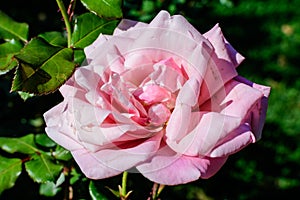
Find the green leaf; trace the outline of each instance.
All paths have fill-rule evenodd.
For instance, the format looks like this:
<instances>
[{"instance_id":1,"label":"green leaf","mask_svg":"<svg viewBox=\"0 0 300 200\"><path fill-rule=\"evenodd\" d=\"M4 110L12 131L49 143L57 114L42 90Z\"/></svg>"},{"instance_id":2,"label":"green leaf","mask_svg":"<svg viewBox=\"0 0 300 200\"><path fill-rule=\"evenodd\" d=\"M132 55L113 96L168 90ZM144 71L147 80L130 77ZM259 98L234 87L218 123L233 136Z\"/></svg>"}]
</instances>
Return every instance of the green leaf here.
<instances>
[{"instance_id":1,"label":"green leaf","mask_svg":"<svg viewBox=\"0 0 300 200\"><path fill-rule=\"evenodd\" d=\"M28 37L28 24L24 23L20 23L16 22L4 13L1 10L0 12L0 38L7 40L14 39L18 39L23 41L26 42Z\"/></svg>"},{"instance_id":2,"label":"green leaf","mask_svg":"<svg viewBox=\"0 0 300 200\"><path fill-rule=\"evenodd\" d=\"M51 156L49 156L43 153L39 153L34 155L31 160L25 163L25 168L29 175L35 182L40 183L44 183L48 181L55 181L63 168L63 166L55 163Z\"/></svg>"},{"instance_id":3,"label":"green leaf","mask_svg":"<svg viewBox=\"0 0 300 200\"><path fill-rule=\"evenodd\" d=\"M35 139L36 143L42 146L47 147L55 147L56 145L56 143L52 140L45 134L37 134L35 137Z\"/></svg>"},{"instance_id":4,"label":"green leaf","mask_svg":"<svg viewBox=\"0 0 300 200\"><path fill-rule=\"evenodd\" d=\"M2 44L0 44L0 75L5 74L16 66L17 66L17 61L13 59L13 56L17 53L22 49L23 45L20 41L13 39L9 41Z\"/></svg>"},{"instance_id":5,"label":"green leaf","mask_svg":"<svg viewBox=\"0 0 300 200\"><path fill-rule=\"evenodd\" d=\"M33 97L35 95L30 93L19 91L18 92L19 96L25 101L29 98Z\"/></svg>"},{"instance_id":6,"label":"green leaf","mask_svg":"<svg viewBox=\"0 0 300 200\"><path fill-rule=\"evenodd\" d=\"M89 45L98 37L100 33L107 34L112 34L114 29L115 29L119 21L120 20L108 20L100 18L92 13L86 13L81 15L77 18L76 19L74 27L74 31L72 37L72 46L76 47L77 48L84 48Z\"/></svg>"},{"instance_id":7,"label":"green leaf","mask_svg":"<svg viewBox=\"0 0 300 200\"><path fill-rule=\"evenodd\" d=\"M53 182L48 182L40 184L39 193L41 195L49 197L54 197L61 189L61 187L57 187L55 183Z\"/></svg>"},{"instance_id":8,"label":"green leaf","mask_svg":"<svg viewBox=\"0 0 300 200\"><path fill-rule=\"evenodd\" d=\"M77 172L75 168L71 168L71 172L70 175L71 173L70 184L73 185L78 181L79 181L82 175L82 174Z\"/></svg>"},{"instance_id":9,"label":"green leaf","mask_svg":"<svg viewBox=\"0 0 300 200\"><path fill-rule=\"evenodd\" d=\"M92 200L107 200L109 199L102 194L101 193L97 188L94 182L92 181L90 181L89 188L89 193L91 197Z\"/></svg>"},{"instance_id":10,"label":"green leaf","mask_svg":"<svg viewBox=\"0 0 300 200\"><path fill-rule=\"evenodd\" d=\"M73 61L73 50L69 48L66 48L54 46L48 43L43 39L38 37L33 39L23 48L19 54L15 55L19 62L19 65L16 72L13 82L12 87L12 91L21 91L39 95L46 94L56 91L73 73L75 69L76 65Z\"/></svg>"},{"instance_id":11,"label":"green leaf","mask_svg":"<svg viewBox=\"0 0 300 200\"><path fill-rule=\"evenodd\" d=\"M18 177L21 173L22 169L22 163L21 159L13 158L7 158L0 156L0 194L5 190L10 188L13 187Z\"/></svg>"},{"instance_id":12,"label":"green leaf","mask_svg":"<svg viewBox=\"0 0 300 200\"><path fill-rule=\"evenodd\" d=\"M39 194L45 196L52 197L56 195L62 188L60 186L64 183L65 179L65 176L63 172L62 172L56 182L56 183L47 181L49 182L41 183L40 185Z\"/></svg>"},{"instance_id":13,"label":"green leaf","mask_svg":"<svg viewBox=\"0 0 300 200\"><path fill-rule=\"evenodd\" d=\"M82 64L86 57L85 56L84 50L80 49L75 49L74 52L74 62L79 65L83 65Z\"/></svg>"},{"instance_id":14,"label":"green leaf","mask_svg":"<svg viewBox=\"0 0 300 200\"><path fill-rule=\"evenodd\" d=\"M64 172L62 172L56 182L56 186L60 186L61 185L65 182L66 178Z\"/></svg>"},{"instance_id":15,"label":"green leaf","mask_svg":"<svg viewBox=\"0 0 300 200\"><path fill-rule=\"evenodd\" d=\"M72 157L72 156L70 152L62 147L58 145L57 146L57 147L55 151L53 153L52 151L52 156L56 157L55 158L55 159L64 161L68 161L73 158Z\"/></svg>"},{"instance_id":16,"label":"green leaf","mask_svg":"<svg viewBox=\"0 0 300 200\"><path fill-rule=\"evenodd\" d=\"M51 31L53 32L46 32L39 35L39 37L43 38L45 40L50 44L54 46L65 47L67 46L67 40L63 35L61 32Z\"/></svg>"},{"instance_id":17,"label":"green leaf","mask_svg":"<svg viewBox=\"0 0 300 200\"><path fill-rule=\"evenodd\" d=\"M92 12L96 13L98 16L106 18L121 18L122 16L122 7L121 9L122 4L122 0L81 0L82 4L89 10Z\"/></svg>"},{"instance_id":18,"label":"green leaf","mask_svg":"<svg viewBox=\"0 0 300 200\"><path fill-rule=\"evenodd\" d=\"M0 137L0 148L5 151L9 153L17 153L15 152L26 154L32 154L38 152L39 152L39 150L35 144L34 141L34 136L33 134L29 134L20 138Z\"/></svg>"}]
</instances>

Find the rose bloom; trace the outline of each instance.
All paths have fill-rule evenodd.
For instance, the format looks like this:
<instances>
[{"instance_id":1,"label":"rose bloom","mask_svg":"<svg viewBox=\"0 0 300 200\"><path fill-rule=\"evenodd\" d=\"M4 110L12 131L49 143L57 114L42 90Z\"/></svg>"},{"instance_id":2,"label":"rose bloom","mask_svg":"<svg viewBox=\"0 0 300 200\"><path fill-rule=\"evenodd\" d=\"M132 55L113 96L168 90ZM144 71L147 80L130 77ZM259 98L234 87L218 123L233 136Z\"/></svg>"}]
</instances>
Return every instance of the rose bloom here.
<instances>
[{"instance_id":1,"label":"rose bloom","mask_svg":"<svg viewBox=\"0 0 300 200\"><path fill-rule=\"evenodd\" d=\"M215 174L225 162L229 155L260 139L267 109L267 99L271 88L251 82L237 75L236 68L244 59L225 39L218 25L202 35L181 15L170 16L166 11L162 11L148 24L123 19L112 35L100 35L93 44L85 48L87 64L77 69L74 75L59 89L65 100L44 114L47 134L57 143L70 151L84 174L90 179L101 179L114 176L126 171L139 172L151 181L168 185L182 184L202 178L208 178Z\"/></svg>"}]
</instances>

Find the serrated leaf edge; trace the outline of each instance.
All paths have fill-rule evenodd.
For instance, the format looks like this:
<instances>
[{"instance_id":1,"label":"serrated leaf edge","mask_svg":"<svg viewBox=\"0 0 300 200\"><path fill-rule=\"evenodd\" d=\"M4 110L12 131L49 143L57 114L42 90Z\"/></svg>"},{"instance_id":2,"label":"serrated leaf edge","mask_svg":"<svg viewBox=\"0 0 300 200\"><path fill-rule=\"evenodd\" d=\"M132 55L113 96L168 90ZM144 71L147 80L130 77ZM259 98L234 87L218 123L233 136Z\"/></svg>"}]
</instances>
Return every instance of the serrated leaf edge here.
<instances>
[{"instance_id":1,"label":"serrated leaf edge","mask_svg":"<svg viewBox=\"0 0 300 200\"><path fill-rule=\"evenodd\" d=\"M38 96L50 94L56 92L59 88L59 87L65 83L68 79L67 79L64 81L60 82L60 83L57 88L54 89L47 92L38 93L30 91L23 90L18 90L12 89L15 87L13 83L10 90L10 92L14 92L19 91L26 92L35 95L40 95ZM33 39L38 38L45 41L48 44L54 47L59 48L61 49L59 50L50 56L49 57L49 58L45 60L41 66L45 65L50 59L62 51L66 49L70 49L73 51L73 55L74 53L73 49L69 48L67 48L55 46L49 43L43 38L39 37L34 37L36 38L31 38ZM19 64L18 65L16 68L14 75L13 82L14 84L14 81L17 75L17 71L20 66L20 63L17 57L17 55L15 56ZM75 70L78 66L75 62L74 65L75 65L70 77L71 77ZM34 72L41 69L41 67L38 67ZM26 80L32 76L33 74L31 76L27 77L27 79ZM20 84L16 86L18 86L18 87L22 84ZM29 43L24 47L25 48Z\"/></svg>"}]
</instances>

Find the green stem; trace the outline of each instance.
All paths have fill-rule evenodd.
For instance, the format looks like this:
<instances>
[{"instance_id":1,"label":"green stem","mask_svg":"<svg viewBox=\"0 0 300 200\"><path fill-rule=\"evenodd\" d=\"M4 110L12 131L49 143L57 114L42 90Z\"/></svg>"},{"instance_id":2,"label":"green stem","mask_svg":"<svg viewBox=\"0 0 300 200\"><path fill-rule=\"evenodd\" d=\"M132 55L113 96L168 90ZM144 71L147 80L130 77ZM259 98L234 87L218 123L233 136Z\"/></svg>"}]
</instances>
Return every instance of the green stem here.
<instances>
[{"instance_id":1,"label":"green stem","mask_svg":"<svg viewBox=\"0 0 300 200\"><path fill-rule=\"evenodd\" d=\"M71 27L68 16L67 12L62 0L56 0L58 6L62 14L63 19L65 23L67 33L68 47L69 49L71 46Z\"/></svg>"},{"instance_id":2,"label":"green stem","mask_svg":"<svg viewBox=\"0 0 300 200\"><path fill-rule=\"evenodd\" d=\"M122 183L121 196L124 197L127 195L126 189L127 181L128 172L126 171L124 171L123 174L122 179Z\"/></svg>"}]
</instances>

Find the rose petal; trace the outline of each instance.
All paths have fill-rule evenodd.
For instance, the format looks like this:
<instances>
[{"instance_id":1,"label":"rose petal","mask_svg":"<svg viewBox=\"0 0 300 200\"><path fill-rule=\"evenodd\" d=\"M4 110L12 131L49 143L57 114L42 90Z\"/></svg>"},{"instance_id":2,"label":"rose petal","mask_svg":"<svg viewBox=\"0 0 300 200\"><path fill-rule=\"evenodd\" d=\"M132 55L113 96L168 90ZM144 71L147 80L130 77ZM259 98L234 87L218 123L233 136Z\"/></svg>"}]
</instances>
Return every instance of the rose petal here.
<instances>
[{"instance_id":1,"label":"rose petal","mask_svg":"<svg viewBox=\"0 0 300 200\"><path fill-rule=\"evenodd\" d=\"M137 103L135 99L130 90L132 90L131 89L128 84L127 84L121 79L119 74L115 73L111 75L111 77L110 81L101 86L101 91L103 91L109 96L110 96L111 109L116 112L128 114L128 117L135 116L140 117L140 113L138 109L135 106ZM136 88L131 88L134 89Z\"/></svg>"},{"instance_id":2,"label":"rose petal","mask_svg":"<svg viewBox=\"0 0 300 200\"><path fill-rule=\"evenodd\" d=\"M128 37L124 37L120 35L121 36L116 36L110 38L105 42L98 46L97 45L91 53L90 51L89 57L90 61L89 65L97 66L98 68L102 68L102 71L107 69L109 67L110 71L112 71L120 74L121 73L125 71L124 64L125 60L124 56L134 41L134 39Z\"/></svg>"},{"instance_id":3,"label":"rose petal","mask_svg":"<svg viewBox=\"0 0 300 200\"><path fill-rule=\"evenodd\" d=\"M254 107L260 103L264 95L260 90L251 87L245 84L240 82L233 79L230 81L214 95L212 96L211 100L206 102L205 104L201 105L200 109L202 110L218 112L231 116L239 117L246 121L247 115L253 111L250 110L258 110Z\"/></svg>"},{"instance_id":4,"label":"rose petal","mask_svg":"<svg viewBox=\"0 0 300 200\"><path fill-rule=\"evenodd\" d=\"M220 144L215 147L210 154L210 157L220 157L227 156L236 152L240 150L246 146L251 143L254 143L256 140L254 135L251 131L249 125L245 124L244 124L239 127L233 131L225 138L221 141L219 142Z\"/></svg>"},{"instance_id":5,"label":"rose petal","mask_svg":"<svg viewBox=\"0 0 300 200\"><path fill-rule=\"evenodd\" d=\"M208 64L208 67L205 75L203 79L203 83L201 87L201 92L199 100L199 104L201 104L208 100L217 92L221 90L226 83L238 75L237 72L234 67L230 66L227 65L229 64L225 62L227 61L222 61L217 59L215 54L213 52L212 57L212 58ZM218 63L215 62L215 60L218 60Z\"/></svg>"},{"instance_id":6,"label":"rose petal","mask_svg":"<svg viewBox=\"0 0 300 200\"><path fill-rule=\"evenodd\" d=\"M84 50L88 63L90 63L90 61L94 58L90 55L93 55L93 51L98 47L100 46L108 40L111 36L100 34L96 40L90 45L86 47L85 48Z\"/></svg>"},{"instance_id":7,"label":"rose petal","mask_svg":"<svg viewBox=\"0 0 300 200\"><path fill-rule=\"evenodd\" d=\"M236 79L238 81L246 84L258 90L263 93L264 96L257 102L256 106L253 106L251 116L251 124L252 130L255 135L257 139L260 139L265 120L268 106L268 98L270 94L270 90L271 88L266 86L257 84L250 81L242 77L238 76Z\"/></svg>"},{"instance_id":8,"label":"rose petal","mask_svg":"<svg viewBox=\"0 0 300 200\"><path fill-rule=\"evenodd\" d=\"M101 179L111 177L119 174L123 172L123 170L118 168L116 169L106 165L105 163L98 160L93 154L89 152L85 149L80 149L71 152L73 157L83 173L85 174L85 176L91 179Z\"/></svg>"},{"instance_id":9,"label":"rose petal","mask_svg":"<svg viewBox=\"0 0 300 200\"><path fill-rule=\"evenodd\" d=\"M79 91L78 92L78 88L76 88L76 87L65 84L66 85L62 85L59 89L60 92L64 98L72 97L76 96L76 95Z\"/></svg>"},{"instance_id":10,"label":"rose petal","mask_svg":"<svg viewBox=\"0 0 300 200\"><path fill-rule=\"evenodd\" d=\"M185 104L192 107L196 105L200 92L200 82L193 77L192 77L187 81L186 81L184 85L179 92L179 93L176 100L176 104Z\"/></svg>"},{"instance_id":11,"label":"rose petal","mask_svg":"<svg viewBox=\"0 0 300 200\"><path fill-rule=\"evenodd\" d=\"M168 101L171 97L171 93L167 90L164 88L157 85L148 85L143 87L143 92L138 96L140 100L144 101L147 104L152 104L157 103L164 102Z\"/></svg>"},{"instance_id":12,"label":"rose petal","mask_svg":"<svg viewBox=\"0 0 300 200\"><path fill-rule=\"evenodd\" d=\"M186 135L189 127L189 122L191 119L191 107L185 104L178 104L173 111L167 124L166 131L166 137L170 140L178 141L180 139Z\"/></svg>"},{"instance_id":13,"label":"rose petal","mask_svg":"<svg viewBox=\"0 0 300 200\"><path fill-rule=\"evenodd\" d=\"M71 150L75 150L81 148L82 146L76 139L76 135L74 134L74 130L70 124L74 121L73 116L68 115L65 110L66 110L68 106L66 102L63 102L49 110L43 115L46 123L46 127L45 130L48 136L54 141L65 148ZM63 120L67 120L68 123L64 123L66 122Z\"/></svg>"},{"instance_id":14,"label":"rose petal","mask_svg":"<svg viewBox=\"0 0 300 200\"><path fill-rule=\"evenodd\" d=\"M193 75L197 74L197 77L204 77L208 60L213 49L209 42L200 34L181 16L175 16L170 18L169 14L166 12L160 12L157 16L147 27L132 29L121 33L112 37L101 45L96 47L93 52L98 52L89 56L92 60L91 64L105 67L110 66L112 71L120 73L124 72L124 68L121 67L126 60L126 55L130 54L130 52L134 52L134 54L139 54L138 51L144 51L144 49L155 50L148 52L150 57L157 62L161 60L169 58L170 56L165 57L163 52L177 52L180 48L180 53L176 55L186 60L184 68L188 74ZM158 23L163 19L167 20L162 24ZM161 28L153 28L151 27L161 26ZM189 34L183 34L181 33L191 33ZM182 41L179 44L178 41Z\"/></svg>"},{"instance_id":15,"label":"rose petal","mask_svg":"<svg viewBox=\"0 0 300 200\"><path fill-rule=\"evenodd\" d=\"M119 23L117 28L114 31L113 35L115 35L123 33L124 31L128 31L131 28L138 29L136 28L146 27L148 24L141 22L133 21L135 20L122 19L120 23Z\"/></svg>"},{"instance_id":16,"label":"rose petal","mask_svg":"<svg viewBox=\"0 0 300 200\"><path fill-rule=\"evenodd\" d=\"M171 113L167 107L162 104L156 104L152 106L151 106L149 110L148 111L148 115L150 123L156 126L164 125L164 124L169 118L171 114Z\"/></svg>"},{"instance_id":17,"label":"rose petal","mask_svg":"<svg viewBox=\"0 0 300 200\"><path fill-rule=\"evenodd\" d=\"M192 26L183 16L179 15L170 16L170 14L166 11L160 11L153 20L149 23L149 27L157 28L162 29L172 30L177 32L188 37L189 37L198 42L202 40L203 40L203 36L199 33L199 31ZM182 44L184 44L181 40L177 40Z\"/></svg>"},{"instance_id":18,"label":"rose petal","mask_svg":"<svg viewBox=\"0 0 300 200\"><path fill-rule=\"evenodd\" d=\"M95 152L91 152L85 149L81 149L71 152L82 171L88 178L95 179L101 179L113 176L119 174L124 171L129 169L146 160L153 155L153 153L157 151L160 141L162 137L162 133L157 133L157 135L143 142L138 145L131 148L124 149L116 148L105 149Z\"/></svg>"},{"instance_id":19,"label":"rose petal","mask_svg":"<svg viewBox=\"0 0 300 200\"><path fill-rule=\"evenodd\" d=\"M202 116L197 126L183 137L179 140L175 140L172 138L168 137L166 141L169 146L176 152L186 155L193 156L202 156L209 155L209 153L218 143L240 125L241 119L239 118L231 117L217 113L211 112L207 113L198 113ZM179 134L173 133L169 133L169 135L177 135Z\"/></svg>"},{"instance_id":20,"label":"rose petal","mask_svg":"<svg viewBox=\"0 0 300 200\"><path fill-rule=\"evenodd\" d=\"M230 67L231 64L233 67L237 67L244 59L244 57L233 48L224 37L224 36L218 23L213 28L204 34L202 35L205 37L210 41L215 49L215 52L220 62L222 60L226 61L226 63L228 63L226 67ZM217 59L214 61L218 61Z\"/></svg>"},{"instance_id":21,"label":"rose petal","mask_svg":"<svg viewBox=\"0 0 300 200\"><path fill-rule=\"evenodd\" d=\"M185 81L185 79L182 73L182 69L178 67L173 58L168 58L170 59L159 61L161 62L156 63L153 67L155 69L153 73L151 74L150 75L150 79L155 83L166 88L171 92L173 93L180 89L183 85Z\"/></svg>"},{"instance_id":22,"label":"rose petal","mask_svg":"<svg viewBox=\"0 0 300 200\"><path fill-rule=\"evenodd\" d=\"M263 97L263 93L262 92L258 90L248 86L248 85L232 80L225 87L227 95L220 104L220 105L224 104L228 105L222 109L221 113L232 116L241 117L245 117L256 103Z\"/></svg>"},{"instance_id":23,"label":"rose petal","mask_svg":"<svg viewBox=\"0 0 300 200\"><path fill-rule=\"evenodd\" d=\"M190 120L192 107L196 104L199 94L200 83L195 79L191 77L184 85L177 96L175 109L174 109L168 122L168 124L166 128L166 137L172 140L177 140L182 137L186 135Z\"/></svg>"},{"instance_id":24,"label":"rose petal","mask_svg":"<svg viewBox=\"0 0 300 200\"><path fill-rule=\"evenodd\" d=\"M228 157L224 156L226 157L222 157L212 158L206 157L206 158L209 162L209 166L206 171L202 173L201 178L205 179L209 178L217 173L220 169L225 163Z\"/></svg>"},{"instance_id":25,"label":"rose petal","mask_svg":"<svg viewBox=\"0 0 300 200\"><path fill-rule=\"evenodd\" d=\"M147 52L143 53L144 52L139 51L139 53L133 53L129 54L125 57L124 66L127 70L123 72L122 77L126 82L130 82L136 86L141 86L141 84L147 76L153 72L153 61L152 59Z\"/></svg>"},{"instance_id":26,"label":"rose petal","mask_svg":"<svg viewBox=\"0 0 300 200\"><path fill-rule=\"evenodd\" d=\"M103 148L100 146L109 144L116 141L124 134L128 131L132 129L132 125L114 125L116 126L108 127L104 127L106 128L96 126L85 128L87 127L81 127L81 128L78 132L78 140L82 143L85 148L90 150L91 151L95 152Z\"/></svg>"},{"instance_id":27,"label":"rose petal","mask_svg":"<svg viewBox=\"0 0 300 200\"><path fill-rule=\"evenodd\" d=\"M231 45L227 42L221 31L217 23L217 25L204 35L212 44L215 49L216 50L212 53L210 62L208 64L208 69L205 75L201 90L201 94L199 102L201 104L208 100L212 96L219 90L230 80L238 75L234 68L242 62L243 58L239 53L235 51Z\"/></svg>"},{"instance_id":28,"label":"rose petal","mask_svg":"<svg viewBox=\"0 0 300 200\"><path fill-rule=\"evenodd\" d=\"M74 75L75 81L78 85L87 91L95 91L98 85L99 84L94 84L97 83L102 82L99 75L94 71L92 66L85 66L87 67L82 67L75 71Z\"/></svg>"},{"instance_id":29,"label":"rose petal","mask_svg":"<svg viewBox=\"0 0 300 200\"><path fill-rule=\"evenodd\" d=\"M137 166L137 168L145 177L154 182L165 185L173 185L184 184L189 182L194 181L200 178L208 178L214 175L224 164L228 157L215 158L211 158L203 157L204 158L197 157L193 157L177 154L167 147L164 147L158 151L158 152L152 159L144 163Z\"/></svg>"},{"instance_id":30,"label":"rose petal","mask_svg":"<svg viewBox=\"0 0 300 200\"><path fill-rule=\"evenodd\" d=\"M135 38L134 43L128 42L131 50L124 53L125 57L132 52L136 54L143 54L146 49L149 50L148 56L152 58L154 62L170 58L170 56L183 58L186 62L184 68L188 71L190 75L198 74L203 77L206 71L206 66L212 51L212 47L208 41L203 36L199 36L198 41L189 35L184 35L177 30L172 28L172 23L165 23L166 29L156 28L151 28L150 24L147 28L140 28L133 31L128 31L118 35L123 37L130 38ZM189 32L190 30L184 29L188 22L182 17L175 17L176 21L180 26L184 31ZM142 51L140 53L136 50ZM166 26L170 25L170 28ZM178 41L182 41L179 44ZM173 52L179 52L175 54ZM180 49L180 52L177 50ZM165 53L170 52L172 53Z\"/></svg>"},{"instance_id":31,"label":"rose petal","mask_svg":"<svg viewBox=\"0 0 300 200\"><path fill-rule=\"evenodd\" d=\"M193 181L199 179L201 175L201 171L205 171L209 163L208 160L199 158L189 157L177 154L167 147L163 147L152 159L147 162L138 165L137 168L145 177L152 181L160 184L169 185L173 185L182 184Z\"/></svg>"}]
</instances>

